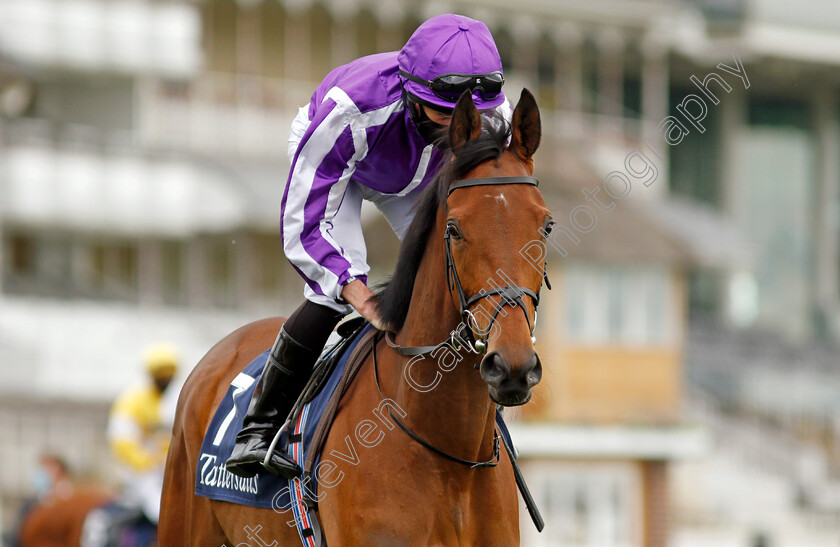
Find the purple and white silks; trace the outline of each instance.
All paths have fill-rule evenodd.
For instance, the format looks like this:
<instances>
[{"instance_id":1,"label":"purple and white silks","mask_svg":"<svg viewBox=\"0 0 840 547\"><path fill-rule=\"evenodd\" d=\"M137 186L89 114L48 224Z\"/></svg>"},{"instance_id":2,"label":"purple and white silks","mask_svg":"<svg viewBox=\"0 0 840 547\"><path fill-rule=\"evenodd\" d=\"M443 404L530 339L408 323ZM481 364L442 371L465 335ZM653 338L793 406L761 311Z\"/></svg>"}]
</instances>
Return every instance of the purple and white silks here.
<instances>
[{"instance_id":1,"label":"purple and white silks","mask_svg":"<svg viewBox=\"0 0 840 547\"><path fill-rule=\"evenodd\" d=\"M443 153L422 140L404 107L398 73L397 51L364 57L333 70L315 91L309 104L300 110L292 125L289 147L291 167L281 206L281 229L285 254L305 281L304 296L309 300L346 313L353 309L340 298L342 287L351 276L365 281L369 267L366 262L366 247L362 233L360 213L363 198L375 203L401 240L413 217L412 205L440 167ZM512 113L506 100L497 110L509 121Z\"/></svg>"}]
</instances>

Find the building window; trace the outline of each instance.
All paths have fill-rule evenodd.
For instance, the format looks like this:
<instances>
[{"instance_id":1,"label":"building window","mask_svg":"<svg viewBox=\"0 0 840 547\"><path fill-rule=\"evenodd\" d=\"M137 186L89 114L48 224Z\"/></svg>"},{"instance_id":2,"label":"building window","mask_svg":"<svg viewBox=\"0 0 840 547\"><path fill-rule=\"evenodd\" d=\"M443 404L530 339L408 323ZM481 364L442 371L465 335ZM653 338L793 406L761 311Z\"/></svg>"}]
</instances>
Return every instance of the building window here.
<instances>
[{"instance_id":1,"label":"building window","mask_svg":"<svg viewBox=\"0 0 840 547\"><path fill-rule=\"evenodd\" d=\"M538 83L537 87L539 102L542 109L547 110L558 108L555 102L556 98L556 57L557 51L553 41L547 36L543 35L539 37L538 46L538 56L537 63Z\"/></svg>"},{"instance_id":2,"label":"building window","mask_svg":"<svg viewBox=\"0 0 840 547\"><path fill-rule=\"evenodd\" d=\"M363 56L378 53L377 46L377 40L378 24L376 16L369 8L363 8L358 13L355 19L357 32L356 38L359 54Z\"/></svg>"},{"instance_id":3,"label":"building window","mask_svg":"<svg viewBox=\"0 0 840 547\"><path fill-rule=\"evenodd\" d=\"M161 245L161 273L162 277L161 282L163 303L169 305L183 305L186 301L186 297L183 280L184 274L184 260L182 250L182 245L177 241L164 241Z\"/></svg>"},{"instance_id":4,"label":"building window","mask_svg":"<svg viewBox=\"0 0 840 547\"><path fill-rule=\"evenodd\" d=\"M309 24L311 29L318 29L311 33L309 46L310 56L310 80L315 81L321 81L332 68L332 35L333 21L329 10L322 5L316 3L309 12L310 19Z\"/></svg>"},{"instance_id":5,"label":"building window","mask_svg":"<svg viewBox=\"0 0 840 547\"><path fill-rule=\"evenodd\" d=\"M253 235L253 245L255 265L256 286L261 298L277 297L280 290L283 277L283 269L287 260L284 255L282 241L279 235L260 235Z\"/></svg>"},{"instance_id":6,"label":"building window","mask_svg":"<svg viewBox=\"0 0 840 547\"><path fill-rule=\"evenodd\" d=\"M669 273L666 267L604 265L569 262L564 273L565 287L565 324L567 337L571 342L587 345L612 344L637 345L653 345L667 343L672 339L671 302L671 286Z\"/></svg>"},{"instance_id":7,"label":"building window","mask_svg":"<svg viewBox=\"0 0 840 547\"><path fill-rule=\"evenodd\" d=\"M91 292L89 296L105 299L134 301L137 297L138 275L138 254L136 245L132 243L115 241L107 241L88 245L88 253L87 282Z\"/></svg>"},{"instance_id":8,"label":"building window","mask_svg":"<svg viewBox=\"0 0 840 547\"><path fill-rule=\"evenodd\" d=\"M606 304L608 308L608 323L607 336L609 340L620 340L623 335L627 321L624 316L625 309L625 305L627 298L625 294L627 281L623 272L617 268L610 268L605 273L605 277L607 293Z\"/></svg>"},{"instance_id":9,"label":"building window","mask_svg":"<svg viewBox=\"0 0 840 547\"><path fill-rule=\"evenodd\" d=\"M641 82L639 78L632 75L623 77L623 117L631 119L637 119L641 118Z\"/></svg>"},{"instance_id":10,"label":"building window","mask_svg":"<svg viewBox=\"0 0 840 547\"><path fill-rule=\"evenodd\" d=\"M493 31L494 40L497 46L504 71L512 73L516 73L516 68L513 59L513 51L514 47L513 43L513 39L509 31L505 28L499 28Z\"/></svg>"},{"instance_id":11,"label":"building window","mask_svg":"<svg viewBox=\"0 0 840 547\"><path fill-rule=\"evenodd\" d=\"M582 103L583 111L589 113L597 113L599 87L598 68L598 47L589 40L585 40L581 50L581 63Z\"/></svg>"},{"instance_id":12,"label":"building window","mask_svg":"<svg viewBox=\"0 0 840 547\"><path fill-rule=\"evenodd\" d=\"M9 264L10 274L14 276L23 275L31 275L34 271L35 266L36 244L33 238L21 235L15 235L10 238L8 255L10 260Z\"/></svg>"},{"instance_id":13,"label":"building window","mask_svg":"<svg viewBox=\"0 0 840 547\"><path fill-rule=\"evenodd\" d=\"M720 169L724 162L721 156L721 139L717 136L722 134L720 108L712 108L703 122L705 133L691 130L680 146L669 147L670 175L668 179L670 190L675 194L685 196L717 208L722 205L723 189L720 184L723 179ZM670 115L679 117L676 107L688 94L697 92L697 88L673 88L670 93Z\"/></svg>"},{"instance_id":14,"label":"building window","mask_svg":"<svg viewBox=\"0 0 840 547\"><path fill-rule=\"evenodd\" d=\"M9 258L4 264L4 291L13 294L67 298L86 298L134 301L137 297L138 275L138 255L136 243L126 241L92 241L78 234L45 234L31 233L9 235L4 242L4 250Z\"/></svg>"},{"instance_id":15,"label":"building window","mask_svg":"<svg viewBox=\"0 0 840 547\"><path fill-rule=\"evenodd\" d=\"M210 246L208 259L209 259L210 286L212 293L212 301L214 305L221 307L232 307L235 303L235 297L233 267L233 255L231 247L231 239L224 238L213 242Z\"/></svg>"},{"instance_id":16,"label":"building window","mask_svg":"<svg viewBox=\"0 0 840 547\"><path fill-rule=\"evenodd\" d=\"M13 234L5 238L3 254L0 260L3 269L2 276L3 284L2 291L12 294L19 293L29 293L33 291L33 285L37 275L37 266L38 244L37 239L24 235Z\"/></svg>"},{"instance_id":17,"label":"building window","mask_svg":"<svg viewBox=\"0 0 840 547\"><path fill-rule=\"evenodd\" d=\"M14 294L23 294L62 297L72 296L73 291L72 252L73 254L72 241L63 236L55 235L44 236L25 234L9 234L4 242L4 251L9 258L4 264L4 291Z\"/></svg>"},{"instance_id":18,"label":"building window","mask_svg":"<svg viewBox=\"0 0 840 547\"><path fill-rule=\"evenodd\" d=\"M547 526L540 535L530 525L529 520L523 520L523 544L551 547L628 547L640 544L641 497L640 480L637 470L632 464L620 463L582 464L541 462L524 465L524 471Z\"/></svg>"}]
</instances>

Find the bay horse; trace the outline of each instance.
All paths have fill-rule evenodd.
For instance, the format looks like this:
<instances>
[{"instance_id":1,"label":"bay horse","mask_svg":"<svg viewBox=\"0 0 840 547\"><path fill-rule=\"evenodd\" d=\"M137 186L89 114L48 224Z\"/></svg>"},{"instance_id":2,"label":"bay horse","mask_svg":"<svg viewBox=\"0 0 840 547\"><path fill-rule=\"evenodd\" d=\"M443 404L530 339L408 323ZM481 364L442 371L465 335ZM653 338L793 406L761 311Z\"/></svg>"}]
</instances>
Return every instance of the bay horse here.
<instances>
[{"instance_id":1,"label":"bay horse","mask_svg":"<svg viewBox=\"0 0 840 547\"><path fill-rule=\"evenodd\" d=\"M498 450L495 423L496 405L524 405L542 374L533 339L537 297L545 274L519 253L525 246L544 239L552 220L535 182L533 157L541 137L539 109L532 94L524 89L509 124L483 121L468 92L456 103L448 133L450 152L440 173L419 199L414 220L402 243L394 275L374 298L390 334L378 337L340 404L322 453L353 453L352 465L342 466L343 480L329 488L322 482L317 514L329 546L461 545L508 546L519 544L519 511L514 475L507 452ZM194 496L197 460L207 426L235 375L271 345L284 319L277 317L251 323L229 335L212 348L191 373L180 394L162 495L159 541L162 547L285 546L300 544L297 530L287 524L291 515ZM397 428L379 430L378 444L361 442L373 435L358 433L386 396L406 413L401 422L417 437L438 450L466 461L486 462L496 457L499 465L473 468L440 455ZM485 353L461 346L454 363L435 360L419 346L449 339L466 316L470 321L468 332ZM482 301L490 310L480 314Z\"/></svg>"},{"instance_id":2,"label":"bay horse","mask_svg":"<svg viewBox=\"0 0 840 547\"><path fill-rule=\"evenodd\" d=\"M79 487L65 495L53 495L33 505L21 521L18 533L18 540L20 547L79 547L83 544L90 545L92 540L98 545L102 544L113 545L116 541L121 546L125 545L150 547L158 545L155 526L141 516L136 509L119 505L119 497L108 491L94 486ZM103 521L101 515L94 519L97 523L92 531L89 527L91 518L99 511L105 511L110 513L109 519Z\"/></svg>"},{"instance_id":3,"label":"bay horse","mask_svg":"<svg viewBox=\"0 0 840 547\"><path fill-rule=\"evenodd\" d=\"M67 496L53 496L34 505L21 522L19 533L19 543L21 547L79 547L84 523L90 512L112 502L112 496L107 492L94 488L76 489Z\"/></svg>"}]
</instances>

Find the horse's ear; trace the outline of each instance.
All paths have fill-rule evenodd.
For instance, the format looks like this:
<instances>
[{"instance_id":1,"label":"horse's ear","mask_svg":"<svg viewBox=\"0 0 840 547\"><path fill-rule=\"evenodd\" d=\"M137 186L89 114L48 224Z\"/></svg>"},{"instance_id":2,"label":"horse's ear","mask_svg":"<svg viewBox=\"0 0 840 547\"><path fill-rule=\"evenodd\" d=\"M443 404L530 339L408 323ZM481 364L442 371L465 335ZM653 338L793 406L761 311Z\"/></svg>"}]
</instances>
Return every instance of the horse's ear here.
<instances>
[{"instance_id":1,"label":"horse's ear","mask_svg":"<svg viewBox=\"0 0 840 547\"><path fill-rule=\"evenodd\" d=\"M453 112L449 129L449 142L452 150L456 151L467 142L480 136L482 128L481 117L473 101L469 90L465 90L459 99L455 107Z\"/></svg>"},{"instance_id":2,"label":"horse's ear","mask_svg":"<svg viewBox=\"0 0 840 547\"><path fill-rule=\"evenodd\" d=\"M529 162L539 145L541 138L541 126L540 113L535 98L528 89L523 88L519 101L514 110L511 123L512 135L510 148L523 162Z\"/></svg>"}]
</instances>

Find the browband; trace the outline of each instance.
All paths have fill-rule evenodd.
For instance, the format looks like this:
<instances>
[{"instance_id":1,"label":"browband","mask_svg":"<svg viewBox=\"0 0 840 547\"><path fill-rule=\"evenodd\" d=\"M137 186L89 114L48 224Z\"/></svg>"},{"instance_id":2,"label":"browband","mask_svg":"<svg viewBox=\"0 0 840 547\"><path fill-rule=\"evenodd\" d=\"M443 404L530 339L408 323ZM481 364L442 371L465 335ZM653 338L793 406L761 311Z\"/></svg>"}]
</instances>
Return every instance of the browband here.
<instances>
[{"instance_id":1,"label":"browband","mask_svg":"<svg viewBox=\"0 0 840 547\"><path fill-rule=\"evenodd\" d=\"M456 181L451 184L447 195L451 195L454 190L465 187L486 185L507 184L528 184L538 186L539 182L537 178L532 176L511 176L509 177L502 176L498 177L489 177L464 179Z\"/></svg>"}]
</instances>

